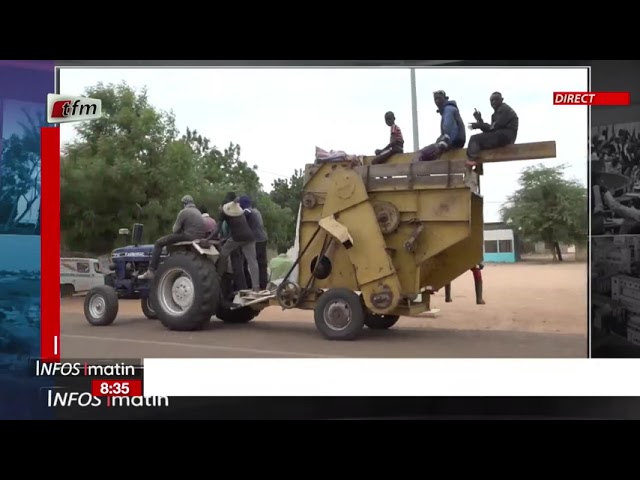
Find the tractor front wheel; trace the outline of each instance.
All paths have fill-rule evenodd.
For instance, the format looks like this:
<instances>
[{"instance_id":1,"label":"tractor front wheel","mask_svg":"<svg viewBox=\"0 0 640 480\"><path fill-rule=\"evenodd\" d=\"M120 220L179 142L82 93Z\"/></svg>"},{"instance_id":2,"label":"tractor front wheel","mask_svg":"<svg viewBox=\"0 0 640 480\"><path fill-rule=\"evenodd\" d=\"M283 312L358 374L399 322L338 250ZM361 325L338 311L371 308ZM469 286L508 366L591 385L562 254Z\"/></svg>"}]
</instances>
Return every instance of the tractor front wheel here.
<instances>
[{"instance_id":1,"label":"tractor front wheel","mask_svg":"<svg viewBox=\"0 0 640 480\"><path fill-rule=\"evenodd\" d=\"M215 268L215 264L205 257L194 252L187 252L181 251L173 253L163 261L156 273L151 288L151 305L162 324L170 330L181 331L188 331L199 330L207 324L218 309L221 295L219 278Z\"/></svg>"},{"instance_id":2,"label":"tractor front wheel","mask_svg":"<svg viewBox=\"0 0 640 480\"><path fill-rule=\"evenodd\" d=\"M109 286L105 285L99 285L91 289L84 298L84 312L86 320L93 326L107 326L112 324L115 320L117 316L119 307L119 302L116 290Z\"/></svg>"},{"instance_id":3,"label":"tractor front wheel","mask_svg":"<svg viewBox=\"0 0 640 480\"><path fill-rule=\"evenodd\" d=\"M319 298L314 309L314 318L317 329L329 340L353 340L359 336L365 324L366 315L359 296L354 292L348 289L340 288L326 290Z\"/></svg>"}]
</instances>

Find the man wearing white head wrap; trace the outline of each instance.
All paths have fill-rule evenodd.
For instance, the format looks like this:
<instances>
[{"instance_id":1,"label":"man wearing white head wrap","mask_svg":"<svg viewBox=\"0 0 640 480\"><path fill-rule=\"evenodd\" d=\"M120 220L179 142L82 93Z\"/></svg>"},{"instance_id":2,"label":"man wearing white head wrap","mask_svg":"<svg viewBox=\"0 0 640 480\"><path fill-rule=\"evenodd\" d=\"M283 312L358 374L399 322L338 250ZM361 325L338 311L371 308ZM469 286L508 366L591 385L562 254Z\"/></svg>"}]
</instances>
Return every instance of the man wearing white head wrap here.
<instances>
[{"instance_id":1,"label":"man wearing white head wrap","mask_svg":"<svg viewBox=\"0 0 640 480\"><path fill-rule=\"evenodd\" d=\"M191 195L185 195L181 200L183 208L177 216L173 229L173 233L160 238L154 243L152 255L148 270L137 278L141 279L152 279L158 267L161 253L164 247L184 241L188 241L205 238L206 232L206 227L202 214L197 208Z\"/></svg>"},{"instance_id":2,"label":"man wearing white head wrap","mask_svg":"<svg viewBox=\"0 0 640 480\"><path fill-rule=\"evenodd\" d=\"M236 251L241 251L247 261L249 273L251 278L252 290L256 291L260 291L259 273L256 255L255 236L249 225L247 218L253 212L243 210L239 203L239 198L238 198L223 205L220 218L218 223L227 222L231 233L230 238L226 241L221 250L217 263L217 271L220 278L223 278L227 270L228 262L229 257ZM243 264L240 271L243 274Z\"/></svg>"}]
</instances>

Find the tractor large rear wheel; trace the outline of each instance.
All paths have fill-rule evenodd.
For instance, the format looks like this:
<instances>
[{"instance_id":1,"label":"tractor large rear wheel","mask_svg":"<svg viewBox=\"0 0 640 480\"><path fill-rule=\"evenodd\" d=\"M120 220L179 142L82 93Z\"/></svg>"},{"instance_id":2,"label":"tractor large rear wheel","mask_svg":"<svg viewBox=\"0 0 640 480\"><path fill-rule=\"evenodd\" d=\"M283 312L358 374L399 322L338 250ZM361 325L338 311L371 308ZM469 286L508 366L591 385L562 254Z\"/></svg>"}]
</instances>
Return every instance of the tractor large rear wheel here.
<instances>
[{"instance_id":1,"label":"tractor large rear wheel","mask_svg":"<svg viewBox=\"0 0 640 480\"><path fill-rule=\"evenodd\" d=\"M205 326L217 310L220 302L220 284L214 263L204 256L191 252L176 252L167 257L157 271L151 289L152 307L162 324L170 330L179 331L188 331L199 330Z\"/></svg>"}]
</instances>

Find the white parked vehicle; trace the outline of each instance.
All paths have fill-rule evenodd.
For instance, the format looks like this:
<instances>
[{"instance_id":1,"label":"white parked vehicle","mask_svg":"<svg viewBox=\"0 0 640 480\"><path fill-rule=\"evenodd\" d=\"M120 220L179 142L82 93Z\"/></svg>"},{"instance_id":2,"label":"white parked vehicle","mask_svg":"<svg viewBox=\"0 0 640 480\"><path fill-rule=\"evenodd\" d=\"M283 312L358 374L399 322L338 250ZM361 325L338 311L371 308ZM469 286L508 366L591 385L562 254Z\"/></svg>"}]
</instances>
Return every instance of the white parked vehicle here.
<instances>
[{"instance_id":1,"label":"white parked vehicle","mask_svg":"<svg viewBox=\"0 0 640 480\"><path fill-rule=\"evenodd\" d=\"M98 259L88 258L61 258L60 269L60 280L61 296L70 296L76 293L85 292L98 285L104 285L105 281L105 277L101 270Z\"/></svg>"}]
</instances>

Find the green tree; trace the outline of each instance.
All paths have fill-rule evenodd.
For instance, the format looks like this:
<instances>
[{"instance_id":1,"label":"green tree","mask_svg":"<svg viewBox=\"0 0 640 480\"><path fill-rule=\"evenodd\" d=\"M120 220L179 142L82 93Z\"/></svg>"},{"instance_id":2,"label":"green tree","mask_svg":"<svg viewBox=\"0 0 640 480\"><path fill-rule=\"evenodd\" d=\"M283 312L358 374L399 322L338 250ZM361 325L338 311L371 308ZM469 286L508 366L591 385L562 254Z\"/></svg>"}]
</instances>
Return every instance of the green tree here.
<instances>
[{"instance_id":1,"label":"green tree","mask_svg":"<svg viewBox=\"0 0 640 480\"><path fill-rule=\"evenodd\" d=\"M298 213L302 195L304 179L304 173L302 169L296 169L293 174L289 179L276 179L272 184L272 188L269 197L275 204L283 209L283 216L278 224L277 237L275 240L275 246L279 248L288 248L292 246L295 240L296 225Z\"/></svg>"},{"instance_id":2,"label":"green tree","mask_svg":"<svg viewBox=\"0 0 640 480\"><path fill-rule=\"evenodd\" d=\"M277 204L272 200L271 196L265 193L260 193L256 198L256 203L263 217L269 238L269 242L272 247L276 249L287 249L294 245L295 231L298 209L294 212L287 207L283 208Z\"/></svg>"},{"instance_id":3,"label":"green tree","mask_svg":"<svg viewBox=\"0 0 640 480\"><path fill-rule=\"evenodd\" d=\"M136 202L144 206L144 221L149 239L155 237L173 220L180 193L195 177L191 171L192 153L188 145L178 139L173 115L159 111L149 104L146 91L137 93L125 84L116 86L99 84L86 90L86 96L102 99L103 118L80 124L76 129L79 139L66 147L61 166L61 226L66 244L72 249L94 252L107 252L116 240L118 228L132 225L136 218Z\"/></svg>"},{"instance_id":4,"label":"green tree","mask_svg":"<svg viewBox=\"0 0 640 480\"><path fill-rule=\"evenodd\" d=\"M288 179L276 179L272 184L272 189L269 195L274 202L283 208L288 208L297 215L301 199L303 188L304 174L302 169L296 169L293 175Z\"/></svg>"},{"instance_id":5,"label":"green tree","mask_svg":"<svg viewBox=\"0 0 640 480\"><path fill-rule=\"evenodd\" d=\"M576 180L566 179L564 175L565 164L554 167L536 166L525 169L521 174L519 180L520 188L510 196L501 209L502 220L508 223L518 231L525 241L537 242L542 241L553 253L555 259L562 261L559 243L585 245L587 240L588 210L588 199L586 187Z\"/></svg>"},{"instance_id":6,"label":"green tree","mask_svg":"<svg viewBox=\"0 0 640 480\"><path fill-rule=\"evenodd\" d=\"M137 203L143 207L142 221L145 225L145 241L149 242L169 232L179 208L181 196L191 194L199 205L204 205L214 217L226 191L249 195L258 200L264 216L265 224L273 246L283 235L282 218L291 218L291 212L275 203L263 192L255 167L242 160L240 146L232 143L226 149L219 149L207 138L188 127L183 135L177 130L174 113L160 111L149 102L146 88L138 92L125 83L117 85L100 84L86 89L85 95L102 100L103 117L98 120L80 124L77 128L78 139L66 147L61 160L61 226L64 244L68 249L87 252L106 253L116 245L118 228L129 226L137 220Z\"/></svg>"}]
</instances>

